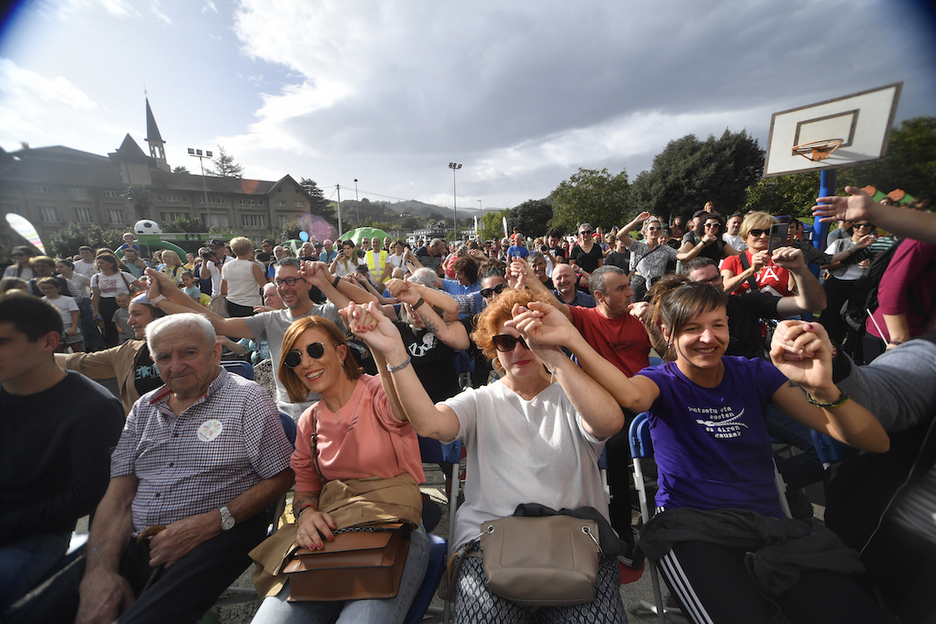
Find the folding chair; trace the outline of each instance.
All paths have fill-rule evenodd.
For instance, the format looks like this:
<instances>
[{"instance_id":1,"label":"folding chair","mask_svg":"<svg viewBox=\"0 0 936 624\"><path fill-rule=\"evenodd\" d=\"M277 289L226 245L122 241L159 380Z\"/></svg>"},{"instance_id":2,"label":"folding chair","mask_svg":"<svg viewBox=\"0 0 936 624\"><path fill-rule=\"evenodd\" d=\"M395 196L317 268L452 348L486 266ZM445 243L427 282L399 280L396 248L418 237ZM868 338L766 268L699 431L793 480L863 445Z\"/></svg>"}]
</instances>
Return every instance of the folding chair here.
<instances>
[{"instance_id":1,"label":"folding chair","mask_svg":"<svg viewBox=\"0 0 936 624\"><path fill-rule=\"evenodd\" d=\"M648 415L645 411L636 416L629 428L629 441L633 461L635 486L638 493L642 523L648 522L651 516L641 461L653 458L653 450ZM665 624L668 617L672 622L687 622L679 609L665 607L662 598L657 567L655 563L648 560L655 604L651 605L643 601L628 610L644 610L657 614L659 624ZM786 486L774 461L774 478L778 493L778 498L781 508L787 517L792 517L785 494Z\"/></svg>"},{"instance_id":2,"label":"folding chair","mask_svg":"<svg viewBox=\"0 0 936 624\"><path fill-rule=\"evenodd\" d=\"M241 376L249 380L254 380L255 376L253 366L249 362L238 360L226 360L221 362L222 367L226 369L227 371Z\"/></svg>"}]
</instances>

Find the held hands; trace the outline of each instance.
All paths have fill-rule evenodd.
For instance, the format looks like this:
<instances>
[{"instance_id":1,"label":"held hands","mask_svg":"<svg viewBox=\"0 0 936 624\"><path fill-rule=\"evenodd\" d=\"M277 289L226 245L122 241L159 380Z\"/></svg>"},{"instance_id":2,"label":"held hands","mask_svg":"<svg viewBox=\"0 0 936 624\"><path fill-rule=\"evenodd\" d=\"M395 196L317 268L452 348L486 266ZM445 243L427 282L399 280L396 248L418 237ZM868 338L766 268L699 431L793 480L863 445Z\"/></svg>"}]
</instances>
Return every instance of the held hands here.
<instances>
[{"instance_id":1,"label":"held hands","mask_svg":"<svg viewBox=\"0 0 936 624\"><path fill-rule=\"evenodd\" d=\"M802 386L813 395L815 390L833 388L832 377L832 344L823 326L815 322L793 321L781 321L774 334L771 344L770 354L772 362L786 377Z\"/></svg>"},{"instance_id":2,"label":"held hands","mask_svg":"<svg viewBox=\"0 0 936 624\"><path fill-rule=\"evenodd\" d=\"M324 540L330 541L334 539L333 531L337 529L337 525L330 515L316 510L310 510L301 514L297 522L298 527L297 531L296 542L299 546L313 550L324 548Z\"/></svg>"},{"instance_id":3,"label":"held hands","mask_svg":"<svg viewBox=\"0 0 936 624\"><path fill-rule=\"evenodd\" d=\"M529 284L532 279L537 279L530 266L526 260L517 256L510 264L507 270L506 278L510 287L514 289L520 289Z\"/></svg>"},{"instance_id":4,"label":"held hands","mask_svg":"<svg viewBox=\"0 0 936 624\"><path fill-rule=\"evenodd\" d=\"M417 284L400 279L392 279L387 282L387 287L391 296L401 302L412 304L416 303L422 294Z\"/></svg>"},{"instance_id":5,"label":"held hands","mask_svg":"<svg viewBox=\"0 0 936 624\"><path fill-rule=\"evenodd\" d=\"M517 305L512 310L512 320L505 321L505 326L509 326L514 328L523 335L531 349L538 353L536 348L570 346L576 335L577 331L566 316L552 305L532 300L526 307Z\"/></svg>"},{"instance_id":6,"label":"held hands","mask_svg":"<svg viewBox=\"0 0 936 624\"><path fill-rule=\"evenodd\" d=\"M304 261L299 271L300 274L309 284L320 288L327 283L330 284L329 279L331 276L327 269L327 265L323 262L317 261Z\"/></svg>"},{"instance_id":7,"label":"held hands","mask_svg":"<svg viewBox=\"0 0 936 624\"><path fill-rule=\"evenodd\" d=\"M404 349L400 334L390 319L385 316L373 302L369 302L366 306L352 302L344 310L338 310L345 324L355 336L361 339L373 350L385 354L392 352L395 348Z\"/></svg>"}]
</instances>

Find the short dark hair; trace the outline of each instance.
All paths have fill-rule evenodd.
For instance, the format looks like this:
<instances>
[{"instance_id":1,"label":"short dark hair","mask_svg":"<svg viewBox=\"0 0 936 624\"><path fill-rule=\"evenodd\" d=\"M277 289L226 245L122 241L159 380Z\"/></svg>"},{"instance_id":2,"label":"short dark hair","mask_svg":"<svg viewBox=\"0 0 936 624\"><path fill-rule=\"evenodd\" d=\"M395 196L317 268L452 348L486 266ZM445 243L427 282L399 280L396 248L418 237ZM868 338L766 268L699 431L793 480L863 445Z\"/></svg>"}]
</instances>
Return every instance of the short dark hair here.
<instances>
[{"instance_id":1,"label":"short dark hair","mask_svg":"<svg viewBox=\"0 0 936 624\"><path fill-rule=\"evenodd\" d=\"M605 294L605 274L610 273L614 273L627 276L627 272L622 269L614 265L607 264L600 267L593 271L589 280L589 284L590 294L594 297L595 293L598 292Z\"/></svg>"},{"instance_id":2,"label":"short dark hair","mask_svg":"<svg viewBox=\"0 0 936 624\"><path fill-rule=\"evenodd\" d=\"M708 266L717 266L715 262L710 258L702 256L698 256L682 264L681 267L680 274L688 276L693 271Z\"/></svg>"},{"instance_id":3,"label":"short dark hair","mask_svg":"<svg viewBox=\"0 0 936 624\"><path fill-rule=\"evenodd\" d=\"M557 228L552 228L548 230L546 234L547 238L551 237L558 238L562 238L562 234L560 230Z\"/></svg>"},{"instance_id":4,"label":"short dark hair","mask_svg":"<svg viewBox=\"0 0 936 624\"><path fill-rule=\"evenodd\" d=\"M16 331L25 334L30 341L34 342L51 332L63 333L64 329L62 318L57 309L36 297L21 291L13 290L0 295L0 323L12 323Z\"/></svg>"},{"instance_id":5,"label":"short dark hair","mask_svg":"<svg viewBox=\"0 0 936 624\"><path fill-rule=\"evenodd\" d=\"M458 272L462 272L468 280L472 284L478 281L478 265L471 257L463 257L455 261L452 266L453 271Z\"/></svg>"}]
</instances>

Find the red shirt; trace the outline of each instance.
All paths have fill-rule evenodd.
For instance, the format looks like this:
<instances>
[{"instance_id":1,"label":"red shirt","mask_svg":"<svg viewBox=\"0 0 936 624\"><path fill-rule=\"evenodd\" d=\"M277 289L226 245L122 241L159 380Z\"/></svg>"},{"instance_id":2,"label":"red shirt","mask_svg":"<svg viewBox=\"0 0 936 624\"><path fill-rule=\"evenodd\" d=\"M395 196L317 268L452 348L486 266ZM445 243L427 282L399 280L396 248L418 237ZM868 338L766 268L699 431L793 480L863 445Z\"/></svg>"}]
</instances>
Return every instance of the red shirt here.
<instances>
[{"instance_id":1,"label":"red shirt","mask_svg":"<svg viewBox=\"0 0 936 624\"><path fill-rule=\"evenodd\" d=\"M769 264L760 270L755 277L759 290L780 296L787 296L793 294L789 289L789 271L774 264L772 259ZM721 262L720 270L730 270L737 276L744 271L739 255L725 257ZM749 280L744 280L731 294L735 295L744 293L750 289ZM750 249L742 252L747 257L748 265L750 267L752 255Z\"/></svg>"},{"instance_id":2,"label":"red shirt","mask_svg":"<svg viewBox=\"0 0 936 624\"><path fill-rule=\"evenodd\" d=\"M584 308L576 306L569 306L573 323L589 344L601 355L630 377L649 365L650 340L641 322L629 314L615 319L609 319L600 314L597 308Z\"/></svg>"}]
</instances>

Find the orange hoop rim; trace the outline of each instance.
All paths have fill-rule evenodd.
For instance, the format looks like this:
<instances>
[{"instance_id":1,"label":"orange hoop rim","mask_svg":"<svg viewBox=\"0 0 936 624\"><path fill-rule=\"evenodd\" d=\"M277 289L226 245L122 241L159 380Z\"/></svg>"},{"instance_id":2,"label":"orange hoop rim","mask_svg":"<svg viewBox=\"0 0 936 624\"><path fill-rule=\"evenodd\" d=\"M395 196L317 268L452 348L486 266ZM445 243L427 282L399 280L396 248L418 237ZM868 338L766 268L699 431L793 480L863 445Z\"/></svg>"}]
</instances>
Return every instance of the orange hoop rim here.
<instances>
[{"instance_id":1,"label":"orange hoop rim","mask_svg":"<svg viewBox=\"0 0 936 624\"><path fill-rule=\"evenodd\" d=\"M793 146L792 151L792 155L799 155L812 161L820 161L829 157L845 140L837 137L837 139L815 141Z\"/></svg>"}]
</instances>

